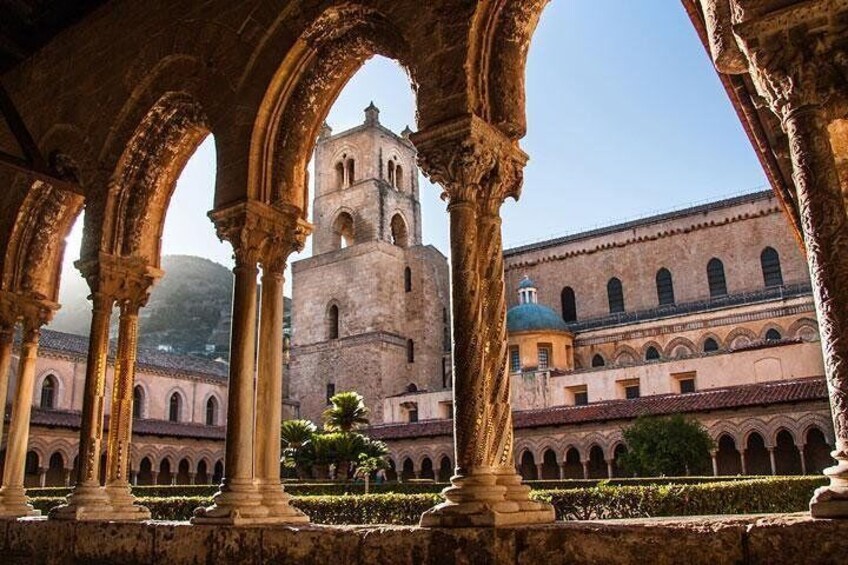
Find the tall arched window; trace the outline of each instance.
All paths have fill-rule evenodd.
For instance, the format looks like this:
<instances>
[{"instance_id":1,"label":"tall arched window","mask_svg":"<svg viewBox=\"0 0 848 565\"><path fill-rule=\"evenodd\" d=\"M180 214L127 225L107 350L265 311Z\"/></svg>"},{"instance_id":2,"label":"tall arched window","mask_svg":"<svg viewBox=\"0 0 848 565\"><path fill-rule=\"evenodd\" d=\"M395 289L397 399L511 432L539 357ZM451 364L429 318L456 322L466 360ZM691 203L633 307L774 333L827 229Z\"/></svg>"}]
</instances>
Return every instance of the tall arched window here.
<instances>
[{"instance_id":1,"label":"tall arched window","mask_svg":"<svg viewBox=\"0 0 848 565\"><path fill-rule=\"evenodd\" d=\"M604 367L605 365L605 361L603 357L599 354L595 354L592 359L592 367Z\"/></svg>"},{"instance_id":2,"label":"tall arched window","mask_svg":"<svg viewBox=\"0 0 848 565\"><path fill-rule=\"evenodd\" d=\"M395 186L395 165L394 161L390 159L387 165L387 178L389 186Z\"/></svg>"},{"instance_id":3,"label":"tall arched window","mask_svg":"<svg viewBox=\"0 0 848 565\"><path fill-rule=\"evenodd\" d=\"M341 161L336 164L335 168L336 174L336 184L338 189L345 188L345 166Z\"/></svg>"},{"instance_id":4,"label":"tall arched window","mask_svg":"<svg viewBox=\"0 0 848 565\"><path fill-rule=\"evenodd\" d=\"M623 289L621 281L618 278L614 277L608 281L607 287L609 310L611 314L624 312L624 306Z\"/></svg>"},{"instance_id":5,"label":"tall arched window","mask_svg":"<svg viewBox=\"0 0 848 565\"><path fill-rule=\"evenodd\" d=\"M561 303L563 320L567 322L572 322L577 320L576 311L576 299L574 290L570 287L564 287L561 292Z\"/></svg>"},{"instance_id":6,"label":"tall arched window","mask_svg":"<svg viewBox=\"0 0 848 565\"><path fill-rule=\"evenodd\" d=\"M406 223L400 214L396 214L392 217L390 226L392 243L400 247L407 247L409 243L408 231Z\"/></svg>"},{"instance_id":7,"label":"tall arched window","mask_svg":"<svg viewBox=\"0 0 848 565\"><path fill-rule=\"evenodd\" d=\"M218 415L218 400L213 396L207 400L206 407L206 425L211 426L217 425Z\"/></svg>"},{"instance_id":8,"label":"tall arched window","mask_svg":"<svg viewBox=\"0 0 848 565\"><path fill-rule=\"evenodd\" d=\"M404 271L404 288L405 292L411 292L412 288L412 275L410 267L406 267Z\"/></svg>"},{"instance_id":9,"label":"tall arched window","mask_svg":"<svg viewBox=\"0 0 848 565\"><path fill-rule=\"evenodd\" d=\"M339 309L337 305L334 304L329 307L328 312L328 319L327 323L328 329L328 339L339 339Z\"/></svg>"},{"instance_id":10,"label":"tall arched window","mask_svg":"<svg viewBox=\"0 0 848 565\"><path fill-rule=\"evenodd\" d=\"M52 409L55 407L57 384L56 379L54 375L49 375L43 380L41 391L40 408Z\"/></svg>"},{"instance_id":11,"label":"tall arched window","mask_svg":"<svg viewBox=\"0 0 848 565\"><path fill-rule=\"evenodd\" d=\"M783 281L779 255L777 251L771 247L766 247L762 252L760 257L764 283L765 287L779 286L783 286Z\"/></svg>"},{"instance_id":12,"label":"tall arched window","mask_svg":"<svg viewBox=\"0 0 848 565\"><path fill-rule=\"evenodd\" d=\"M353 158L348 159L346 164L347 168L347 186L350 186L354 184L356 179L355 174L355 162Z\"/></svg>"},{"instance_id":13,"label":"tall arched window","mask_svg":"<svg viewBox=\"0 0 848 565\"><path fill-rule=\"evenodd\" d=\"M708 284L711 298L723 296L727 294L726 282L724 269L722 261L716 258L713 258L708 262L707 269Z\"/></svg>"},{"instance_id":14,"label":"tall arched window","mask_svg":"<svg viewBox=\"0 0 848 565\"><path fill-rule=\"evenodd\" d=\"M181 403L181 399L180 395L175 391L171 396L169 402L169 420L173 422L180 422Z\"/></svg>"},{"instance_id":15,"label":"tall arched window","mask_svg":"<svg viewBox=\"0 0 848 565\"><path fill-rule=\"evenodd\" d=\"M133 390L133 418L142 418L144 411L144 390L140 385L136 385Z\"/></svg>"},{"instance_id":16,"label":"tall arched window","mask_svg":"<svg viewBox=\"0 0 848 565\"><path fill-rule=\"evenodd\" d=\"M413 363L415 359L414 346L414 341L411 339L407 339L407 363Z\"/></svg>"},{"instance_id":17,"label":"tall arched window","mask_svg":"<svg viewBox=\"0 0 848 565\"><path fill-rule=\"evenodd\" d=\"M661 268L656 275L656 284L658 303L661 306L674 304L675 300L672 276L669 270L665 268Z\"/></svg>"},{"instance_id":18,"label":"tall arched window","mask_svg":"<svg viewBox=\"0 0 848 565\"><path fill-rule=\"evenodd\" d=\"M334 248L339 249L349 247L355 243L355 233L353 216L346 212L341 212L336 218L333 224Z\"/></svg>"},{"instance_id":19,"label":"tall arched window","mask_svg":"<svg viewBox=\"0 0 848 565\"><path fill-rule=\"evenodd\" d=\"M395 181L394 186L399 190L403 190L403 169L401 165L397 164L395 168Z\"/></svg>"}]
</instances>

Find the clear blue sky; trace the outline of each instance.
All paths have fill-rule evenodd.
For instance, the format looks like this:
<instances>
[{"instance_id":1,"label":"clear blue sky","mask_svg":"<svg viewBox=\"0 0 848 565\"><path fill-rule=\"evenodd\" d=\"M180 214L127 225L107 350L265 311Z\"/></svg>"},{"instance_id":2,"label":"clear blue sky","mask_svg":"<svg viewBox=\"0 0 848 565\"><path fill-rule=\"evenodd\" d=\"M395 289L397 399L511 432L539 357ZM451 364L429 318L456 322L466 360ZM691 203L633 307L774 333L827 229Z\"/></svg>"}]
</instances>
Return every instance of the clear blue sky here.
<instances>
[{"instance_id":1,"label":"clear blue sky","mask_svg":"<svg viewBox=\"0 0 848 565\"><path fill-rule=\"evenodd\" d=\"M668 0L553 0L544 13L532 43L527 68L527 105L528 133L521 145L530 156L521 201L503 206L505 245L509 246L532 241L764 187L765 176L680 2ZM230 266L230 246L218 242L205 212L211 207L215 164L213 141L207 139L185 169L171 204L164 233L163 252L201 255ZM381 123L398 132L408 123L415 130L414 96L404 71L391 61L377 57L368 62L344 89L327 119L336 132L362 123L364 109L372 99L381 109ZM439 190L422 180L422 207L424 239L447 254L449 250L445 206L438 198ZM70 239L66 265L76 257L79 245L78 228Z\"/></svg>"}]
</instances>

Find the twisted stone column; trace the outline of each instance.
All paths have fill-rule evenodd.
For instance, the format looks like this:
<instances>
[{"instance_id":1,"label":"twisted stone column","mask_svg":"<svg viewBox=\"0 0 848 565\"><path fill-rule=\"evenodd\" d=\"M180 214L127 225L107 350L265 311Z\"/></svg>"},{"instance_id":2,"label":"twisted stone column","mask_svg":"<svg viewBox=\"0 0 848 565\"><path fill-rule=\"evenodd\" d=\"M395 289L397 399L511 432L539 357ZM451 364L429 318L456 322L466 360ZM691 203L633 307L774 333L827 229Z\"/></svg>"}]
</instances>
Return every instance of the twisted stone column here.
<instances>
[{"instance_id":1,"label":"twisted stone column","mask_svg":"<svg viewBox=\"0 0 848 565\"><path fill-rule=\"evenodd\" d=\"M255 459L255 471L264 506L268 509L269 517L279 523L304 523L310 521L306 515L289 504L290 496L284 492L280 479L281 437L283 382L283 317L284 311L283 288L286 262L291 252L301 250L306 238L312 227L300 217L300 209L286 207L273 209L278 215L276 233L270 234L262 251L261 303L256 404Z\"/></svg>"},{"instance_id":2,"label":"twisted stone column","mask_svg":"<svg viewBox=\"0 0 848 565\"><path fill-rule=\"evenodd\" d=\"M3 485L0 489L0 517L15 517L40 515L28 502L24 487L26 454L29 436L30 420L33 398L38 345L41 326L49 320L53 309L45 308L36 303L23 305L22 312L23 320L19 362L18 377L7 440L3 481Z\"/></svg>"},{"instance_id":3,"label":"twisted stone column","mask_svg":"<svg viewBox=\"0 0 848 565\"><path fill-rule=\"evenodd\" d=\"M506 307L499 209L506 197L518 197L526 157L514 142L478 118L472 116L462 118L413 136L425 174L444 188L443 198L449 200L454 334L454 428L456 472L444 494L448 501L423 514L421 521L422 526L482 526L550 522L554 520L553 507L529 501L529 488L523 485L512 464L513 434L507 366Z\"/></svg>"}]
</instances>

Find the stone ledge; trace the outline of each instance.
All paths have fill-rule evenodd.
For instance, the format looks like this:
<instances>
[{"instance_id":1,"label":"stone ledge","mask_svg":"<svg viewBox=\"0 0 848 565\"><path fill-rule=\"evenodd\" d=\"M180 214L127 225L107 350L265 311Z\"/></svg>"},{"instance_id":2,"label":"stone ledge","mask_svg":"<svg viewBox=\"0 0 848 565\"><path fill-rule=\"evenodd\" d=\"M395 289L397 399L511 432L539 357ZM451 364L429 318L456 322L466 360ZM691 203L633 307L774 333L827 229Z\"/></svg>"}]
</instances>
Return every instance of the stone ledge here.
<instances>
[{"instance_id":1,"label":"stone ledge","mask_svg":"<svg viewBox=\"0 0 848 565\"><path fill-rule=\"evenodd\" d=\"M457 564L480 565L594 563L678 563L715 565L725 563L844 563L848 558L848 521L814 520L806 513L774 515L723 516L563 522L540 526L450 529L397 526L311 526L297 527L269 526L251 527L193 526L184 522L150 521L138 523L81 523L50 521L40 518L0 521L0 562L5 564L32 563L117 563L124 564L275 563L304 565L310 563L428 565Z\"/></svg>"}]
</instances>

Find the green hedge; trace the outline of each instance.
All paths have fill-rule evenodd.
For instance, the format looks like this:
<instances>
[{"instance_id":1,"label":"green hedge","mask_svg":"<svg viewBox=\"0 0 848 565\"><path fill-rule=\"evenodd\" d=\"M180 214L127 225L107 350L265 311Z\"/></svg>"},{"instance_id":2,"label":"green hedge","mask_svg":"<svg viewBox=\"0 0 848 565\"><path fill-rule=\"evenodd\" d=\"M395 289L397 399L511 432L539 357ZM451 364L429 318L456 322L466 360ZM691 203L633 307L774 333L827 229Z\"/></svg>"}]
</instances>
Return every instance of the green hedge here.
<instances>
[{"instance_id":1,"label":"green hedge","mask_svg":"<svg viewBox=\"0 0 848 565\"><path fill-rule=\"evenodd\" d=\"M618 486L604 485L580 489L536 490L530 495L535 499L553 503L559 520L630 518L661 516L678 516L806 511L813 490L827 483L825 477L797 477L793 478L770 478L728 482L682 485ZM316 524L417 524L420 514L443 500L439 494L394 494L347 496L303 496L293 498L292 504L307 513ZM185 520L191 517L194 508L212 503L210 496L173 496L169 497L143 497L138 501L150 509L154 519ZM44 512L61 503L64 499L55 497L33 497L33 505Z\"/></svg>"},{"instance_id":2,"label":"green hedge","mask_svg":"<svg viewBox=\"0 0 848 565\"><path fill-rule=\"evenodd\" d=\"M724 477L671 477L570 480L550 480L524 481L534 490L567 490L581 488L590 488L602 485L625 486L698 484L707 483L759 480L770 477L756 476L728 476ZM364 483L312 482L294 482L284 481L285 490L293 496L345 495L364 494ZM135 495L141 497L210 497L218 491L218 485L159 485L155 486L137 486L132 489ZM371 493L427 494L438 494L450 483L420 482L389 482L378 484L372 483L369 489ZM26 493L32 497L59 497L68 495L71 489L64 487L29 488Z\"/></svg>"}]
</instances>

